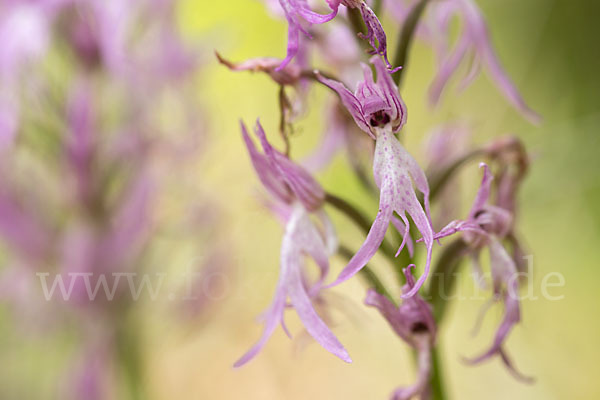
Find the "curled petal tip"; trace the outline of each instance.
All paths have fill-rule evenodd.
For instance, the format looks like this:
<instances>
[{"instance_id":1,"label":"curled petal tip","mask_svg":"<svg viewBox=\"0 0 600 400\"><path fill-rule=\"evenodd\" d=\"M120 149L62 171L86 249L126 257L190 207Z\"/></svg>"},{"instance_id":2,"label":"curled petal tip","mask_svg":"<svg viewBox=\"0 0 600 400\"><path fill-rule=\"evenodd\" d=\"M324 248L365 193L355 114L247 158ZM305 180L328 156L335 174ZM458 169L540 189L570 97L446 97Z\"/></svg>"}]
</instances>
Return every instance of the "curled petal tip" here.
<instances>
[{"instance_id":1,"label":"curled petal tip","mask_svg":"<svg viewBox=\"0 0 600 400\"><path fill-rule=\"evenodd\" d=\"M532 110L528 110L525 114L525 118L531 123L536 126L540 126L543 122L543 119L540 114Z\"/></svg>"},{"instance_id":2,"label":"curled petal tip","mask_svg":"<svg viewBox=\"0 0 600 400\"><path fill-rule=\"evenodd\" d=\"M496 354L500 356L509 373L516 379L522 382L527 384L531 384L535 383L535 378L530 376L525 375L516 369L509 358L504 350L500 348L500 350L493 352L489 352L477 357L472 358L461 356L462 362L466 364L471 366L476 365L483 361L488 360L494 355Z\"/></svg>"},{"instance_id":3,"label":"curled petal tip","mask_svg":"<svg viewBox=\"0 0 600 400\"><path fill-rule=\"evenodd\" d=\"M408 274L412 274L412 269L416 268L416 266L413 262L413 264L409 264L406 268L403 268L403 272L405 276L408 276Z\"/></svg>"},{"instance_id":4,"label":"curled petal tip","mask_svg":"<svg viewBox=\"0 0 600 400\"><path fill-rule=\"evenodd\" d=\"M402 299L407 299L412 297L417 294L424 282L426 278L426 274L423 274L418 280L414 286L410 288L410 289L407 293L403 293L401 296Z\"/></svg>"},{"instance_id":5,"label":"curled petal tip","mask_svg":"<svg viewBox=\"0 0 600 400\"><path fill-rule=\"evenodd\" d=\"M350 364L353 363L353 360L352 360L347 352L347 351L344 350L344 352L340 354L336 354L341 360L345 362Z\"/></svg>"},{"instance_id":6,"label":"curled petal tip","mask_svg":"<svg viewBox=\"0 0 600 400\"><path fill-rule=\"evenodd\" d=\"M219 63L223 65L232 70L236 69L236 65L232 62L226 59L225 59L215 48L214 53Z\"/></svg>"}]
</instances>

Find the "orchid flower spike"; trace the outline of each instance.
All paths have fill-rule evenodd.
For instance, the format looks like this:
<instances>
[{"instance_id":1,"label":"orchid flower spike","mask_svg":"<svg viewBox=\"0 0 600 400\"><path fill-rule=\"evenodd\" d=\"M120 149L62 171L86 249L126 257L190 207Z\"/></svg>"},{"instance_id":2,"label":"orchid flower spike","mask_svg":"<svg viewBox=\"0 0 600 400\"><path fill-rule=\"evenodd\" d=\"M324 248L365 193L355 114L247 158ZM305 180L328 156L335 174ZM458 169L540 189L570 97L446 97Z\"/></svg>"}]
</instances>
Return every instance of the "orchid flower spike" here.
<instances>
[{"instance_id":1,"label":"orchid flower spike","mask_svg":"<svg viewBox=\"0 0 600 400\"><path fill-rule=\"evenodd\" d=\"M359 84L354 94L341 83L330 79L319 77L320 81L338 93L342 102L354 119L358 126L376 140L376 145L373 166L375 182L380 189L380 198L379 211L364 243L337 279L331 286L336 285L348 279L364 267L377 251L383 240L394 212L398 214L405 226L404 238L408 238L410 226L406 213L410 216L422 236L427 249L426 263L423 275L419 278L415 286L401 296L404 298L413 296L423 284L429 272L434 238L434 232L431 222L429 208L429 186L424 172L413 157L408 153L394 135L406 122L406 107L398 93L397 87L387 72L383 63L378 57L372 57L370 62L374 64L377 74L377 80L375 84L370 67L363 65L364 81ZM424 196L425 210L419 201L412 183ZM403 249L403 242L397 254Z\"/></svg>"},{"instance_id":2,"label":"orchid flower spike","mask_svg":"<svg viewBox=\"0 0 600 400\"><path fill-rule=\"evenodd\" d=\"M476 274L482 276L479 260L479 254L484 247L488 248L490 255L491 270L494 299L502 299L504 303L504 317L496 333L492 346L481 355L467 361L472 364L478 363L490 358L495 355L499 355L506 366L513 375L519 379L528 382L533 379L523 375L515 369L503 347L504 342L512 329L520 320L520 309L518 293L517 267L513 259L502 245L501 240L506 237L510 230L512 215L507 210L488 204L490 196L493 177L485 163L481 163L480 167L484 169L483 179L467 219L463 221L453 221L440 231L434 238L438 239L459 232L463 232L463 238L472 248L472 260Z\"/></svg>"},{"instance_id":3,"label":"orchid flower spike","mask_svg":"<svg viewBox=\"0 0 600 400\"><path fill-rule=\"evenodd\" d=\"M417 351L418 375L416 382L412 386L397 388L392 395L391 400L407 400L420 395L423 399L428 390L428 384L431 372L431 350L436 340L436 326L430 305L418 294L403 301L398 308L386 297L371 289L367 293L365 304L377 308L397 334L408 344ZM415 285L415 281L410 270L415 266L412 264L403 270L407 282L403 288L403 292L410 292Z\"/></svg>"},{"instance_id":4,"label":"orchid flower spike","mask_svg":"<svg viewBox=\"0 0 600 400\"><path fill-rule=\"evenodd\" d=\"M287 331L284 324L284 313L288 297L309 334L327 350L344 361L351 362L348 353L314 309L311 298L316 297L329 270L329 256L336 251L337 243L332 223L322 209L324 198L324 191L309 173L272 147L268 140L258 120L255 132L261 143L264 153L260 153L250 137L244 124L241 124L242 134L255 170L260 180L277 202L279 216L285 221L286 225L281 247L280 274L274 298L270 306L263 315L265 328L259 341L234 364L237 368L250 360L260 351L279 323ZM303 263L306 255L312 257L320 270L320 277L317 283L311 287L306 285ZM321 223L321 230L310 218L311 212Z\"/></svg>"},{"instance_id":5,"label":"orchid flower spike","mask_svg":"<svg viewBox=\"0 0 600 400\"><path fill-rule=\"evenodd\" d=\"M460 15L463 25L456 45L451 51L447 45L437 46L440 60L439 70L430 87L429 96L430 102L434 104L438 102L444 88L452 75L456 72L463 61L472 55L472 62L469 72L460 84L460 88L466 88L478 74L481 69L482 65L486 65L493 81L504 96L526 119L535 124L540 122L541 118L536 112L529 108L502 66L493 48L487 26L481 11L473 0L450 0L434 4L434 25L444 38L443 42L447 41L446 37L449 33L449 22L453 14Z\"/></svg>"},{"instance_id":6,"label":"orchid flower spike","mask_svg":"<svg viewBox=\"0 0 600 400\"><path fill-rule=\"evenodd\" d=\"M298 52L300 40L300 31L310 38L312 37L303 25L303 22L309 24L322 24L331 20L337 15L340 5L359 10L367 29L367 35L360 35L363 39L367 40L373 49L371 54L377 54L383 58L389 71L394 72L402 67L393 68L390 63L387 56L387 40L386 35L380 22L376 15L367 4L364 0L325 0L332 11L328 14L323 15L310 10L306 0L279 0L281 6L284 11L288 24L288 41L286 58L282 62L277 69L278 70L285 68Z\"/></svg>"}]
</instances>

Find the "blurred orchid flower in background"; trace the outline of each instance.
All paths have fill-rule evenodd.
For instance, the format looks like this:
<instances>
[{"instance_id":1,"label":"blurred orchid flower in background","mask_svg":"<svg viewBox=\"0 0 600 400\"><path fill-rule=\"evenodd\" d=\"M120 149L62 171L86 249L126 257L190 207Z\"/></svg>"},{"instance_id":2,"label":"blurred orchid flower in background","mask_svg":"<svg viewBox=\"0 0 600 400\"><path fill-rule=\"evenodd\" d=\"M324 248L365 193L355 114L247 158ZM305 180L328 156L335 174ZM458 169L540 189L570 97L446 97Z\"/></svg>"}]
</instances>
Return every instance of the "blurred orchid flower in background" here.
<instances>
[{"instance_id":1,"label":"blurred orchid flower in background","mask_svg":"<svg viewBox=\"0 0 600 400\"><path fill-rule=\"evenodd\" d=\"M488 248L490 255L493 295L493 301L502 300L504 304L504 317L496 333L492 346L481 355L468 361L473 364L481 362L495 355L499 355L512 374L519 379L531 382L531 378L523 376L514 367L503 346L506 339L511 330L520 320L520 313L517 268L514 261L502 245L501 240L505 238L512 225L512 217L509 211L493 205L488 204L491 192L491 185L493 177L486 164L481 163L484 172L481 184L467 219L452 221L435 236L436 240L459 232L463 232L463 238L472 248L472 260L474 268L478 275L483 279L479 259L480 253L483 248Z\"/></svg>"},{"instance_id":2,"label":"blurred orchid flower in background","mask_svg":"<svg viewBox=\"0 0 600 400\"><path fill-rule=\"evenodd\" d=\"M460 84L460 88L464 88L470 84L477 75L483 65L487 67L493 81L504 96L523 116L533 123L540 123L540 116L530 108L527 105L515 86L502 67L498 58L491 44L491 40L485 20L479 8L473 0L452 0L440 2L432 8L432 23L440 33L439 60L439 70L430 88L430 101L435 104L439 101L440 96L450 77L455 73L462 62L470 54L472 58L469 72ZM462 23L461 33L454 48L450 50L447 44L440 44L447 42L449 23L453 15L458 15Z\"/></svg>"},{"instance_id":3,"label":"blurred orchid flower in background","mask_svg":"<svg viewBox=\"0 0 600 400\"><path fill-rule=\"evenodd\" d=\"M442 1L429 1L426 14L420 21L416 29L417 36L422 40L431 45L437 58L437 71L429 89L429 100L431 104L437 105L452 76L457 75L461 65L467 64L468 71L459 84L459 90L466 89L478 76L482 68L486 67L492 81L505 98L528 120L535 125L541 123L541 117L529 107L504 69L493 47L488 27L482 12L474 0L444 0ZM387 7L398 22L404 25L412 9L418 4L417 0L386 1ZM452 34L451 23L456 16L460 22L460 30L455 43L451 43Z\"/></svg>"},{"instance_id":4,"label":"blurred orchid flower in background","mask_svg":"<svg viewBox=\"0 0 600 400\"><path fill-rule=\"evenodd\" d=\"M51 320L52 324L39 324L38 329L44 333L70 329L80 334L64 357L74 358L57 388L62 399L108 399L123 391L121 387L140 392L127 394L142 399L145 388L130 379L140 379L141 362L137 347L144 332L132 321L130 310L137 308L135 294L128 296L125 278L149 273L159 259L155 244L160 235L167 237L173 223L160 217L159 206L167 196L167 172L175 165L198 158L201 143L196 139L204 134L196 125L199 113L197 102L183 90L200 66L199 50L184 42L176 25L173 1L49 1L5 2L0 7L0 31L7 40L0 50L0 143L3 151L0 166L0 238L8 245L5 257L8 266L0 276L0 287L14 289L3 291L2 301L13 305L15 319ZM181 119L172 118L166 126L159 117L168 105L164 100L174 91L178 91ZM48 72L45 63L58 63L70 73L57 75ZM169 258L180 249L170 246L161 257ZM40 313L34 317L23 309ZM54 60L55 53L61 55L59 61ZM31 100L26 108L19 104ZM40 296L40 282L45 297Z\"/></svg>"}]
</instances>

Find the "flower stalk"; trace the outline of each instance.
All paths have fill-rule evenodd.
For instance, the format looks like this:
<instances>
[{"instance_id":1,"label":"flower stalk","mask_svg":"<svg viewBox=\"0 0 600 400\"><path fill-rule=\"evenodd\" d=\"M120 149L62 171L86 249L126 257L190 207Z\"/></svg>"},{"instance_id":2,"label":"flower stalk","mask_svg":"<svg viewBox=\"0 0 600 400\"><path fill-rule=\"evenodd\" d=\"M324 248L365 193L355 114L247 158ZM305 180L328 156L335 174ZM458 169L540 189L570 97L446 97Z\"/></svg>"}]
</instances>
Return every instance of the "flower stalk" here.
<instances>
[{"instance_id":1,"label":"flower stalk","mask_svg":"<svg viewBox=\"0 0 600 400\"><path fill-rule=\"evenodd\" d=\"M393 73L392 77L397 86L401 85L403 75L408 59L408 55L416 28L428 2L428 0L420 0L413 8L405 22L399 34L399 40L396 49L394 60L394 65L401 66L402 68Z\"/></svg>"}]
</instances>

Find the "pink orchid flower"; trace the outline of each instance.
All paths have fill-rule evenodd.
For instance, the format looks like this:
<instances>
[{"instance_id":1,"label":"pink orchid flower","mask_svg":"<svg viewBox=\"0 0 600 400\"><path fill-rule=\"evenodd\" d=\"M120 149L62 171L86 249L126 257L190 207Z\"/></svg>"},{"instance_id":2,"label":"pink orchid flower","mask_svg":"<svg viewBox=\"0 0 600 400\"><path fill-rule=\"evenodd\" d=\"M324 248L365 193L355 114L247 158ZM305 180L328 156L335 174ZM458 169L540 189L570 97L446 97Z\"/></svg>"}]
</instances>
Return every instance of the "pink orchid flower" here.
<instances>
[{"instance_id":1,"label":"pink orchid flower","mask_svg":"<svg viewBox=\"0 0 600 400\"><path fill-rule=\"evenodd\" d=\"M418 376L416 382L412 385L396 389L392 395L391 400L407 400L419 395L424 396L428 389L431 370L431 350L435 342L437 329L430 305L418 294L403 301L398 308L386 297L371 289L367 294L364 304L377 308L393 329L403 340L417 351ZM407 283L402 287L403 292L409 292L415 287L415 281L410 270L415 266L412 264L403 270Z\"/></svg>"},{"instance_id":2,"label":"pink orchid flower","mask_svg":"<svg viewBox=\"0 0 600 400\"><path fill-rule=\"evenodd\" d=\"M329 258L337 246L333 225L322 209L324 198L324 192L320 185L303 168L289 160L285 155L274 149L268 141L261 125L257 122L255 132L261 143L264 153L259 153L242 122L242 133L253 165L263 185L277 201L278 213L286 223L281 249L280 276L272 303L263 315L264 331L258 342L233 365L237 367L244 365L260 351L280 323L288 335L284 322L284 313L288 296L292 306L310 335L327 350L346 362L351 362L348 353L315 310L311 298L317 295L329 270ZM311 287L307 287L304 272L304 257L307 255L314 259L320 270L320 279ZM321 222L322 231L311 219L309 214L313 214Z\"/></svg>"},{"instance_id":3,"label":"pink orchid flower","mask_svg":"<svg viewBox=\"0 0 600 400\"><path fill-rule=\"evenodd\" d=\"M517 268L514 260L508 253L501 242L510 230L512 217L509 212L499 207L487 204L490 196L493 177L485 163L481 163L480 167L484 168L483 179L467 219L453 221L440 231L435 237L436 239L451 235L457 232L463 232L463 239L473 247L472 258L474 267L477 274L482 275L479 259L480 251L487 246L490 254L492 285L495 300L503 299L504 305L504 317L496 333L491 347L481 355L467 361L473 365L488 359L498 354L511 373L520 380L531 382L532 378L523 375L515 369L503 346L505 340L512 329L520 320L520 308L518 294Z\"/></svg>"},{"instance_id":4,"label":"pink orchid flower","mask_svg":"<svg viewBox=\"0 0 600 400\"><path fill-rule=\"evenodd\" d=\"M363 64L364 81L359 83L354 94L341 83L330 79L319 77L320 81L338 93L342 102L351 114L358 126L376 141L373 167L375 182L380 189L380 198L379 211L364 243L332 285L338 284L348 279L364 267L377 251L396 212L404 224L404 239L397 254L402 250L409 237L410 224L407 217L409 215L423 237L427 250L427 256L424 272L412 289L402 297L411 297L420 289L429 273L434 236L434 232L429 215L429 186L424 172L413 157L408 153L394 135L406 122L406 106L398 93L398 89L388 73L382 61L377 57L372 57L370 62L374 64L377 74L377 82L374 81L371 69ZM412 183L424 196L425 210L419 201Z\"/></svg>"}]
</instances>

